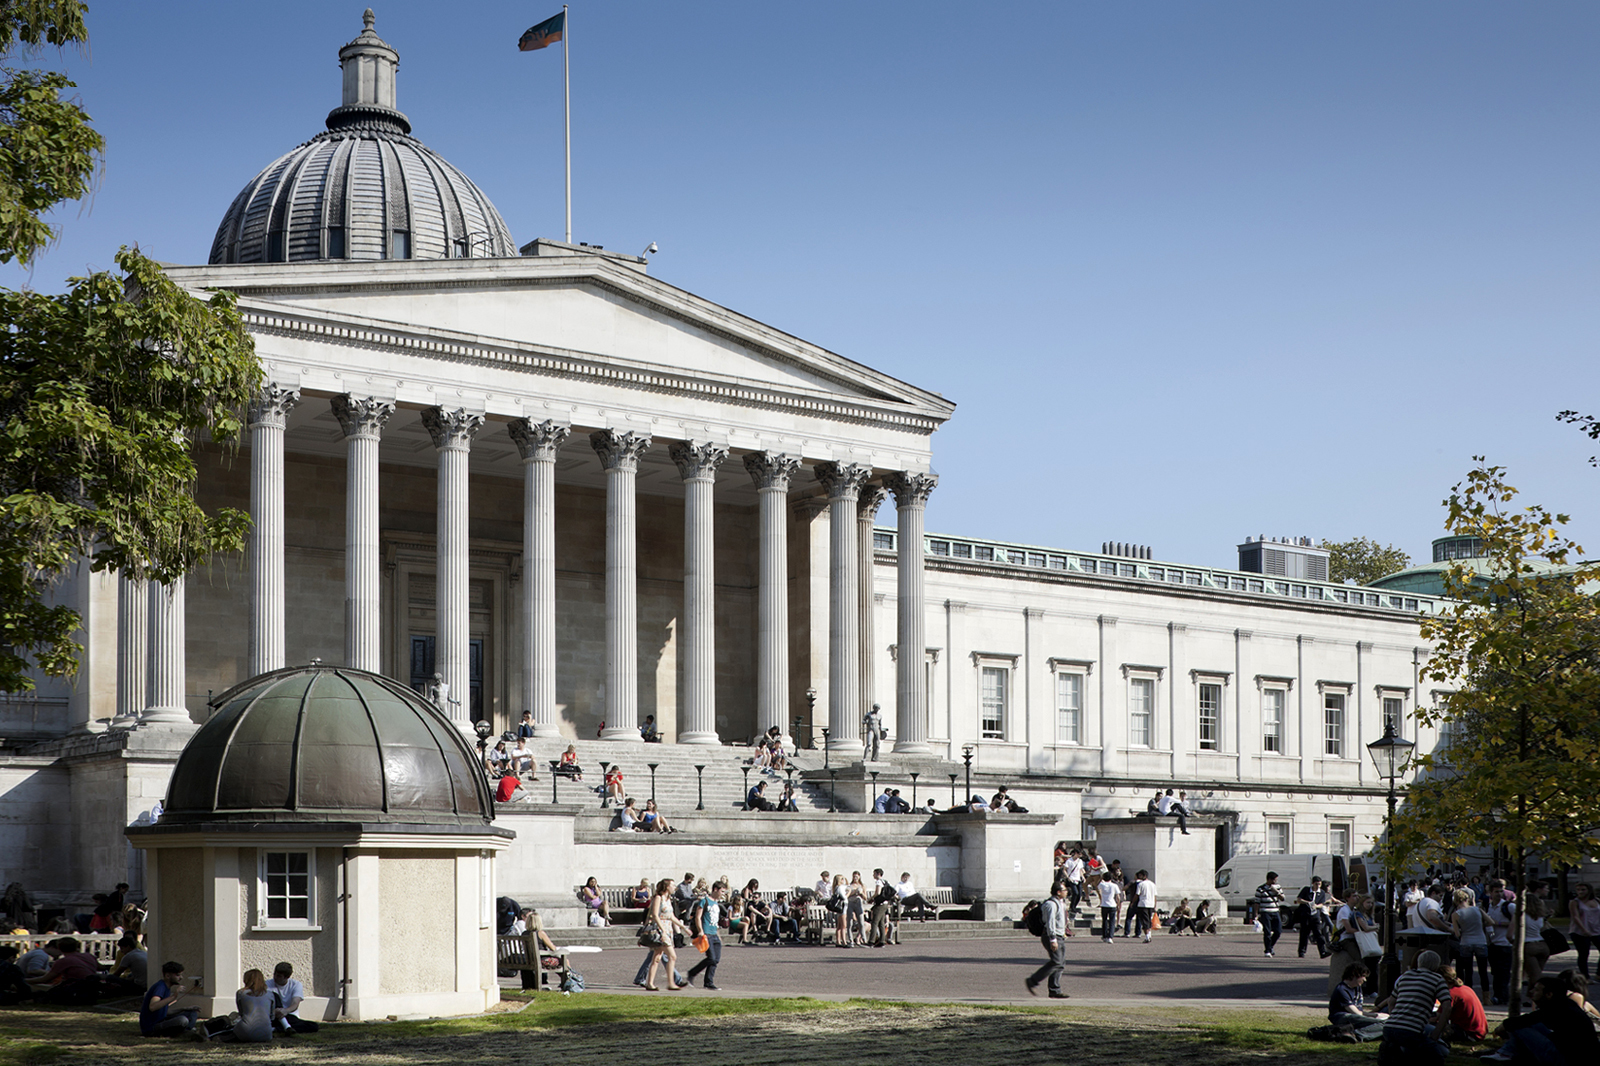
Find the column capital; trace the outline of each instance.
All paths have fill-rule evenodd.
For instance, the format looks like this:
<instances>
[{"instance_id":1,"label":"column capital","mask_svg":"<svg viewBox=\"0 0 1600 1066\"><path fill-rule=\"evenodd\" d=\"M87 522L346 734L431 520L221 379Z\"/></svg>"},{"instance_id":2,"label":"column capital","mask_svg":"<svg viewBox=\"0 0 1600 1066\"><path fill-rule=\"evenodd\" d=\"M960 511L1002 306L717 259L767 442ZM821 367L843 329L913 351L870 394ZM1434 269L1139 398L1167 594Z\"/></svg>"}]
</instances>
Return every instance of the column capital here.
<instances>
[{"instance_id":1,"label":"column capital","mask_svg":"<svg viewBox=\"0 0 1600 1066\"><path fill-rule=\"evenodd\" d=\"M614 469L632 472L637 472L639 460L652 444L652 438L647 435L611 429L604 429L592 433L589 439L604 468L609 471Z\"/></svg>"},{"instance_id":2,"label":"column capital","mask_svg":"<svg viewBox=\"0 0 1600 1066\"><path fill-rule=\"evenodd\" d=\"M745 455L743 459L744 466L751 476L758 490L771 489L787 492L791 475L799 468L799 459L782 453L766 452L753 452Z\"/></svg>"},{"instance_id":3,"label":"column capital","mask_svg":"<svg viewBox=\"0 0 1600 1066\"><path fill-rule=\"evenodd\" d=\"M830 500L837 499L849 500L858 499L861 489L872 474L871 467L861 464L826 462L817 465L814 469L814 475L827 491Z\"/></svg>"},{"instance_id":4,"label":"column capital","mask_svg":"<svg viewBox=\"0 0 1600 1066\"><path fill-rule=\"evenodd\" d=\"M347 393L332 397L330 403L334 416L339 423L346 438L378 439L385 424L396 408L395 402L372 396L360 397Z\"/></svg>"},{"instance_id":5,"label":"column capital","mask_svg":"<svg viewBox=\"0 0 1600 1066\"><path fill-rule=\"evenodd\" d=\"M897 506L901 508L925 506L931 493L938 483L938 476L932 473L916 474L905 472L895 472L885 476L884 481L886 488L895 495Z\"/></svg>"},{"instance_id":6,"label":"column capital","mask_svg":"<svg viewBox=\"0 0 1600 1066\"><path fill-rule=\"evenodd\" d=\"M669 455L685 481L697 479L713 479L717 470L730 454L725 446L710 442L683 441L672 444L669 449Z\"/></svg>"},{"instance_id":7,"label":"column capital","mask_svg":"<svg viewBox=\"0 0 1600 1066\"><path fill-rule=\"evenodd\" d=\"M874 522L877 511L888 495L888 490L881 485L869 483L862 486L858 498L858 520L870 525Z\"/></svg>"},{"instance_id":8,"label":"column capital","mask_svg":"<svg viewBox=\"0 0 1600 1066\"><path fill-rule=\"evenodd\" d=\"M475 434L486 422L485 415L469 412L464 408L446 409L440 405L423 409L421 418L437 450L468 450Z\"/></svg>"},{"instance_id":9,"label":"column capital","mask_svg":"<svg viewBox=\"0 0 1600 1066\"><path fill-rule=\"evenodd\" d=\"M519 418L507 423L508 433L516 444L523 460L553 461L557 453L571 433L570 426L559 424L551 420L534 422L526 418Z\"/></svg>"},{"instance_id":10,"label":"column capital","mask_svg":"<svg viewBox=\"0 0 1600 1066\"><path fill-rule=\"evenodd\" d=\"M285 428L289 411L300 402L302 392L297 388L289 388L274 382L269 381L264 383L249 406L248 424L253 427L258 425Z\"/></svg>"}]
</instances>

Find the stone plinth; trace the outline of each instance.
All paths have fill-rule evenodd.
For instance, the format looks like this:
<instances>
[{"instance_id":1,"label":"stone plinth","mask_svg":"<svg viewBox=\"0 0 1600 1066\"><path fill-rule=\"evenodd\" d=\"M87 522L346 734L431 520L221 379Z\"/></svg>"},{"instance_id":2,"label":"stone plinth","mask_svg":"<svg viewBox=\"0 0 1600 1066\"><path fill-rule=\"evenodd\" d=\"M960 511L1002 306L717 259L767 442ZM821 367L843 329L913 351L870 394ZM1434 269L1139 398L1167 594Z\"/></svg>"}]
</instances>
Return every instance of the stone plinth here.
<instances>
[{"instance_id":1,"label":"stone plinth","mask_svg":"<svg viewBox=\"0 0 1600 1066\"><path fill-rule=\"evenodd\" d=\"M1189 835L1182 835L1175 817L1147 817L1097 818L1089 820L1095 832L1094 845L1099 855L1108 862L1120 858L1124 870L1130 875L1141 869L1147 870L1157 887L1159 909L1167 912L1187 896L1193 909L1203 900L1211 900L1214 914L1226 915L1226 907L1215 888L1215 834L1226 822L1214 816L1199 815L1188 817Z\"/></svg>"},{"instance_id":2,"label":"stone plinth","mask_svg":"<svg viewBox=\"0 0 1600 1066\"><path fill-rule=\"evenodd\" d=\"M933 819L940 834L957 834L960 839L961 868L957 897L973 904L973 917L987 922L1019 917L1023 904L1048 894L1052 880L1053 846L1059 837L1061 817L1046 813L1016 814L988 811L939 814Z\"/></svg>"}]
</instances>

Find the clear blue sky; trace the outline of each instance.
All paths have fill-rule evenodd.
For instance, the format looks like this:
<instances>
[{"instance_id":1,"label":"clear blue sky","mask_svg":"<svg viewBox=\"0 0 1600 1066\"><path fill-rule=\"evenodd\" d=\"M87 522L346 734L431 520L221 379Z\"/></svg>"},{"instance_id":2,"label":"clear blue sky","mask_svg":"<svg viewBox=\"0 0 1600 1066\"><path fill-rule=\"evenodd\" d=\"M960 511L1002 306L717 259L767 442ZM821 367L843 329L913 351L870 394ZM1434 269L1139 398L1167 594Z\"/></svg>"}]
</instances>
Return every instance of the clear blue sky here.
<instances>
[{"instance_id":1,"label":"clear blue sky","mask_svg":"<svg viewBox=\"0 0 1600 1066\"><path fill-rule=\"evenodd\" d=\"M1571 512L1580 541L1598 519L1596 445L1553 418L1564 407L1600 413L1596 296L1600 249L1600 6L1577 3L877 3L844 5L579 0L573 11L575 239L633 252L659 241L656 276L957 401L956 418L934 438L941 485L930 503L929 530L1087 549L1108 539L1153 544L1158 558L1229 567L1245 534L1377 537L1423 558L1443 519L1439 502L1479 452L1508 467L1526 499ZM102 183L87 210L63 210L64 237L30 277L43 290L110 257L126 241L165 261L201 262L230 199L270 160L317 132L340 96L336 50L360 31L363 3L99 2L90 7L91 54L64 57L108 145ZM560 4L385 2L376 4L378 32L401 52L399 100L421 139L468 172L497 204L518 241L562 234L560 47L521 55L515 39Z\"/></svg>"}]
</instances>

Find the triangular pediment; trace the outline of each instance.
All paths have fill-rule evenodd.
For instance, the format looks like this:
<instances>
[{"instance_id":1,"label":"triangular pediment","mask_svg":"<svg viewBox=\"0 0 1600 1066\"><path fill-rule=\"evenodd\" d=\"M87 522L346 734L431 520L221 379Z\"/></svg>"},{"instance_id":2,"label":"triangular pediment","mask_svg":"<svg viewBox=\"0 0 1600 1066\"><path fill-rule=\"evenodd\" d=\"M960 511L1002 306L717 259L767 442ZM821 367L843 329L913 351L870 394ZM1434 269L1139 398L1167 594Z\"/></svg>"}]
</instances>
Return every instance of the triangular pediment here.
<instances>
[{"instance_id":1,"label":"triangular pediment","mask_svg":"<svg viewBox=\"0 0 1600 1066\"><path fill-rule=\"evenodd\" d=\"M599 260L528 259L472 262L278 265L266 267L178 268L172 272L182 285L232 288L249 307L271 304L284 310L482 339L496 344L575 353L719 381L747 382L784 390L829 394L859 402L908 406L944 420L953 406L939 397L634 271Z\"/></svg>"}]
</instances>

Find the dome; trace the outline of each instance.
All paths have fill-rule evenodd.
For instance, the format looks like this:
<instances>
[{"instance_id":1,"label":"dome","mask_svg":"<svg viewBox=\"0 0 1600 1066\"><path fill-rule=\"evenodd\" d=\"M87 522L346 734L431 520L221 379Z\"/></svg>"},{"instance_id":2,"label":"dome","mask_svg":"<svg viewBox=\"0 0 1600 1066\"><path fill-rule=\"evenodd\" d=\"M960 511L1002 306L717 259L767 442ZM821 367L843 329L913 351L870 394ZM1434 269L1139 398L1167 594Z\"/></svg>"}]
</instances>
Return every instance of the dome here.
<instances>
[{"instance_id":1,"label":"dome","mask_svg":"<svg viewBox=\"0 0 1600 1066\"><path fill-rule=\"evenodd\" d=\"M355 260L511 257L518 251L502 218L485 194L463 173L412 136L408 118L394 107L398 53L375 34L373 12L366 10L364 32L339 51L344 83L342 104L327 115L326 130L271 163L239 192L217 230L209 260L211 264Z\"/></svg>"},{"instance_id":2,"label":"dome","mask_svg":"<svg viewBox=\"0 0 1600 1066\"><path fill-rule=\"evenodd\" d=\"M260 674L215 698L213 716L193 735L178 759L169 786L161 823L267 822L364 822L484 827L493 817L493 802L474 751L457 727L439 710L410 689L380 675L348 668L313 665Z\"/></svg>"}]
</instances>

